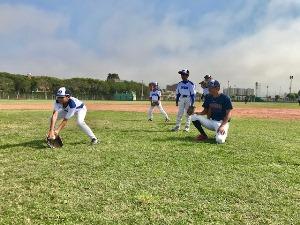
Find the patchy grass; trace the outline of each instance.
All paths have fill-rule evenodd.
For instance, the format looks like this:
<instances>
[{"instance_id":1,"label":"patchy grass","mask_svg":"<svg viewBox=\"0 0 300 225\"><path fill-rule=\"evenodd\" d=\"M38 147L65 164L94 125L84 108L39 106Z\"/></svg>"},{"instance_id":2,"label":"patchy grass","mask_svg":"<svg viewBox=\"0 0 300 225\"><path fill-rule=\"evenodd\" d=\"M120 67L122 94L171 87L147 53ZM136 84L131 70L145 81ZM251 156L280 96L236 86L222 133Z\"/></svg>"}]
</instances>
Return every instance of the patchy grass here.
<instances>
[{"instance_id":1,"label":"patchy grass","mask_svg":"<svg viewBox=\"0 0 300 225\"><path fill-rule=\"evenodd\" d=\"M232 119L228 142L223 145L216 145L212 139L205 143L194 143L194 137L197 133L194 128L190 133L173 133L169 131L174 123L165 124L160 116L155 114L155 121L151 123L147 122L145 114L128 112L88 112L87 121L101 140L98 146L90 146L88 140L72 120L62 135L65 145L62 149L48 149L42 141L47 130L50 112L24 111L1 111L0 116L0 194L0 224L299 224L300 192L300 121L289 121L254 119Z\"/></svg>"},{"instance_id":2,"label":"patchy grass","mask_svg":"<svg viewBox=\"0 0 300 225\"><path fill-rule=\"evenodd\" d=\"M234 102L234 107L241 108L264 108L285 109L300 109L298 102L291 103L287 103L265 102L250 102L246 104L243 102ZM14 105L19 103L20 104L36 105L43 104L53 104L53 100L8 100L0 99L0 104L9 104ZM117 105L119 104L140 105L149 105L149 101L97 101L85 100L84 102L88 104L113 104ZM175 101L163 101L163 105L175 105ZM203 105L202 104L202 103L197 102L197 106Z\"/></svg>"}]
</instances>

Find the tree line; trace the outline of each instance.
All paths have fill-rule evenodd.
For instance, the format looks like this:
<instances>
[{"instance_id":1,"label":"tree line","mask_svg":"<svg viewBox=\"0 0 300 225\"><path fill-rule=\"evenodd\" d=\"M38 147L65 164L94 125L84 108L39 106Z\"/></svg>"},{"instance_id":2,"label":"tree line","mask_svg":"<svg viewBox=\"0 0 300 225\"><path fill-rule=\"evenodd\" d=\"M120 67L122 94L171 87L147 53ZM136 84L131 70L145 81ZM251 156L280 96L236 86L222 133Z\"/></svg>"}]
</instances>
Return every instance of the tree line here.
<instances>
[{"instance_id":1,"label":"tree line","mask_svg":"<svg viewBox=\"0 0 300 225\"><path fill-rule=\"evenodd\" d=\"M0 72L0 98L5 99L9 98L16 99L49 99L54 98L56 92L58 88L64 86L71 90L73 96L81 97L81 99L102 100L109 100L113 99L113 94L118 93L128 92L132 91L136 93L138 99L141 98L142 89L143 87L144 96L148 96L149 93L148 86L132 81L120 81L118 74L108 74L107 80L101 80L89 78L79 78L63 79L47 76L37 76L13 74L4 72Z\"/></svg>"}]
</instances>

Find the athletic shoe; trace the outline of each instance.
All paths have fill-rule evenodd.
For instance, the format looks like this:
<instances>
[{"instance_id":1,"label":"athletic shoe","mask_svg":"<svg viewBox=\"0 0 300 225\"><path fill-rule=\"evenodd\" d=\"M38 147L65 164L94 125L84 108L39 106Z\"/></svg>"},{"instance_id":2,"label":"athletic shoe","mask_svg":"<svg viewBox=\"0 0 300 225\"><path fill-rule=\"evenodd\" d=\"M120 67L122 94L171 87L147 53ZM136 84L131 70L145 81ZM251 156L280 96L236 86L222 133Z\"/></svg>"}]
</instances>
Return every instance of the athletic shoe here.
<instances>
[{"instance_id":1,"label":"athletic shoe","mask_svg":"<svg viewBox=\"0 0 300 225\"><path fill-rule=\"evenodd\" d=\"M180 129L179 126L175 126L175 127L170 130L172 131L178 131Z\"/></svg>"},{"instance_id":2,"label":"athletic shoe","mask_svg":"<svg viewBox=\"0 0 300 225\"><path fill-rule=\"evenodd\" d=\"M199 134L196 138L196 141L200 141L198 142L204 141L208 139L209 138L205 135L200 134L200 136Z\"/></svg>"},{"instance_id":3,"label":"athletic shoe","mask_svg":"<svg viewBox=\"0 0 300 225\"><path fill-rule=\"evenodd\" d=\"M187 127L185 127L184 132L189 132L189 128Z\"/></svg>"},{"instance_id":4,"label":"athletic shoe","mask_svg":"<svg viewBox=\"0 0 300 225\"><path fill-rule=\"evenodd\" d=\"M149 123L150 122L154 121L152 119L148 119Z\"/></svg>"},{"instance_id":5,"label":"athletic shoe","mask_svg":"<svg viewBox=\"0 0 300 225\"><path fill-rule=\"evenodd\" d=\"M94 137L91 141L91 144L94 145L98 144L98 140L95 138Z\"/></svg>"},{"instance_id":6,"label":"athletic shoe","mask_svg":"<svg viewBox=\"0 0 300 225\"><path fill-rule=\"evenodd\" d=\"M171 119L167 118L166 117L165 122L170 122L170 120Z\"/></svg>"}]
</instances>

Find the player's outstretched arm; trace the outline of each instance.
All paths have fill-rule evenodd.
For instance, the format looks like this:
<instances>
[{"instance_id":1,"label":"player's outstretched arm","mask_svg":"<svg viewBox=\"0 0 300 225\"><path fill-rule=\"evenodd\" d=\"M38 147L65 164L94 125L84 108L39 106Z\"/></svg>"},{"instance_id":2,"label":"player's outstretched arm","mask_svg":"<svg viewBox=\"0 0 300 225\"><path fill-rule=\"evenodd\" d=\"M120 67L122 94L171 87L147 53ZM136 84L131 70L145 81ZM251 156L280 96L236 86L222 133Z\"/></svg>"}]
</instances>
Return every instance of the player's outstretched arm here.
<instances>
[{"instance_id":1,"label":"player's outstretched arm","mask_svg":"<svg viewBox=\"0 0 300 225\"><path fill-rule=\"evenodd\" d=\"M63 119L63 120L55 131L56 132L54 133L58 135L62 129L66 126L68 119L64 118L66 119Z\"/></svg>"},{"instance_id":2,"label":"player's outstretched arm","mask_svg":"<svg viewBox=\"0 0 300 225\"><path fill-rule=\"evenodd\" d=\"M231 110L226 110L226 115L223 120L222 123L218 129L217 132L222 134L223 136L225 132L224 127L228 122L231 117Z\"/></svg>"},{"instance_id":3,"label":"player's outstretched arm","mask_svg":"<svg viewBox=\"0 0 300 225\"><path fill-rule=\"evenodd\" d=\"M53 111L53 112L50 122L50 126L49 130L48 135L49 138L53 138L54 140L55 136L55 126L57 119L58 113L57 111Z\"/></svg>"}]
</instances>

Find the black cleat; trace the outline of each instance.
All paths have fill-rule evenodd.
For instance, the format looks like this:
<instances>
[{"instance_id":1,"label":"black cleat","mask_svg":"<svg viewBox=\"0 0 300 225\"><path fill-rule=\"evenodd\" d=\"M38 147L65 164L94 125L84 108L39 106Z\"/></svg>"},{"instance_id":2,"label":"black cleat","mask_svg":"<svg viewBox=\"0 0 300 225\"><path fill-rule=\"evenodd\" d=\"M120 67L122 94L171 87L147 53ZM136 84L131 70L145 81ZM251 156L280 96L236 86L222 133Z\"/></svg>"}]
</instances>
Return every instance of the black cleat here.
<instances>
[{"instance_id":1,"label":"black cleat","mask_svg":"<svg viewBox=\"0 0 300 225\"><path fill-rule=\"evenodd\" d=\"M94 138L91 140L91 144L94 145L98 144L98 139Z\"/></svg>"}]
</instances>

